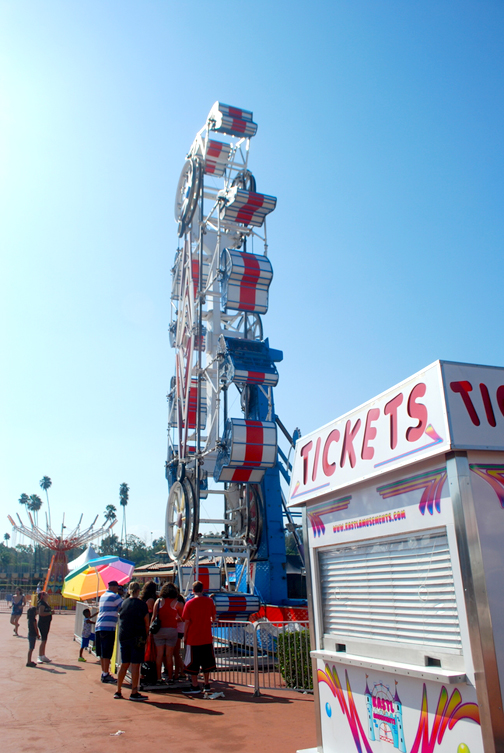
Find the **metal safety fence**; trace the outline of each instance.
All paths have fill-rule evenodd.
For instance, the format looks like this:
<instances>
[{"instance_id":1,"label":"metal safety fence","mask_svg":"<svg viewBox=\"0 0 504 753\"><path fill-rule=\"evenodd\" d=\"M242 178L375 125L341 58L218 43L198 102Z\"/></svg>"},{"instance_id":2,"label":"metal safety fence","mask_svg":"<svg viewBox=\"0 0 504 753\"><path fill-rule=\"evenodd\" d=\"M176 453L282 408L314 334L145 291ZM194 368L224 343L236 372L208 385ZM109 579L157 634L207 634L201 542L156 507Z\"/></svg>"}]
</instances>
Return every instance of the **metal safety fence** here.
<instances>
[{"instance_id":1,"label":"metal safety fence","mask_svg":"<svg viewBox=\"0 0 504 753\"><path fill-rule=\"evenodd\" d=\"M312 693L313 685L310 651L310 636L308 622L276 622L260 621L253 623L242 621L219 621L213 624L212 632L216 664L215 679L234 685L240 685L252 688L255 695L259 696L262 690L293 690ZM99 605L77 603L75 616L74 639L80 643L83 621L83 611L87 606L94 613ZM121 663L119 645L116 650L117 664Z\"/></svg>"},{"instance_id":2,"label":"metal safety fence","mask_svg":"<svg viewBox=\"0 0 504 753\"><path fill-rule=\"evenodd\" d=\"M289 689L306 692L313 691L313 681L311 668L309 627L307 622L284 622L272 623L265 621L259 621L255 623L241 622L219 622L213 626L214 646L217 667L216 678L232 684L253 687L255 695L260 695L260 690L273 689Z\"/></svg>"},{"instance_id":3,"label":"metal safety fence","mask_svg":"<svg viewBox=\"0 0 504 753\"><path fill-rule=\"evenodd\" d=\"M75 611L74 634L74 639L80 643L84 621L83 613L85 609L90 609L92 615L98 612L98 602L90 602L86 603L82 602L75 602Z\"/></svg>"}]
</instances>

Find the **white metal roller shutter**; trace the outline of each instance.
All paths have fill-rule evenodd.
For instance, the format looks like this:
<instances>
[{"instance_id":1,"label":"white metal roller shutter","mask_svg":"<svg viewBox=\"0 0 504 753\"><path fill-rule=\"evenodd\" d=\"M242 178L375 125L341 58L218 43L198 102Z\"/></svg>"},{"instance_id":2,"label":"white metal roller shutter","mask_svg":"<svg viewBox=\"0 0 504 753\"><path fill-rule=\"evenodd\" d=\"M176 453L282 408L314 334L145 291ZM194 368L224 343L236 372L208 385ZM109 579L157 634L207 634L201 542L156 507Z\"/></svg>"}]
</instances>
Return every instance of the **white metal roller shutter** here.
<instances>
[{"instance_id":1,"label":"white metal roller shutter","mask_svg":"<svg viewBox=\"0 0 504 753\"><path fill-rule=\"evenodd\" d=\"M319 550L319 557L324 633L342 637L435 648L439 650L460 653L462 649L451 562L446 532L439 530L423 535L393 537Z\"/></svg>"}]
</instances>

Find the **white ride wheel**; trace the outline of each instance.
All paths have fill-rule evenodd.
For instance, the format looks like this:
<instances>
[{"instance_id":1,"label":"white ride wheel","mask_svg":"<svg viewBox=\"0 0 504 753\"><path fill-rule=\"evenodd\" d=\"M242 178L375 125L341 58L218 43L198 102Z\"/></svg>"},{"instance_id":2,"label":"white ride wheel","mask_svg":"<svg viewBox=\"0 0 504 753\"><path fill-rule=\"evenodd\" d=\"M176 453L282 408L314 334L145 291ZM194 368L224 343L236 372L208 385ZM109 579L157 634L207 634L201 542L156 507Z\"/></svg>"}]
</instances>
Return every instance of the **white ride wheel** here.
<instances>
[{"instance_id":1,"label":"white ride wheel","mask_svg":"<svg viewBox=\"0 0 504 753\"><path fill-rule=\"evenodd\" d=\"M177 188L174 208L175 218L178 223L178 234L180 238L186 233L191 223L200 195L200 191L202 180L202 168L200 159L193 157L186 160L180 176Z\"/></svg>"},{"instance_id":2,"label":"white ride wheel","mask_svg":"<svg viewBox=\"0 0 504 753\"><path fill-rule=\"evenodd\" d=\"M181 563L185 562L191 553L198 527L198 511L192 486L189 479L185 478L181 481L177 481L172 485L168 499L166 514L166 522L165 526L167 551L171 559L175 560Z\"/></svg>"},{"instance_id":3,"label":"white ride wheel","mask_svg":"<svg viewBox=\"0 0 504 753\"><path fill-rule=\"evenodd\" d=\"M226 517L229 521L227 528L227 536L243 538L253 550L259 545L262 528L262 498L260 486L255 484L246 485L230 483L226 492Z\"/></svg>"},{"instance_id":4,"label":"white ride wheel","mask_svg":"<svg viewBox=\"0 0 504 753\"><path fill-rule=\"evenodd\" d=\"M263 505L261 487L255 484L247 485L246 491L247 505L247 525L245 537L248 544L254 549L259 545L262 531L263 515Z\"/></svg>"}]
</instances>

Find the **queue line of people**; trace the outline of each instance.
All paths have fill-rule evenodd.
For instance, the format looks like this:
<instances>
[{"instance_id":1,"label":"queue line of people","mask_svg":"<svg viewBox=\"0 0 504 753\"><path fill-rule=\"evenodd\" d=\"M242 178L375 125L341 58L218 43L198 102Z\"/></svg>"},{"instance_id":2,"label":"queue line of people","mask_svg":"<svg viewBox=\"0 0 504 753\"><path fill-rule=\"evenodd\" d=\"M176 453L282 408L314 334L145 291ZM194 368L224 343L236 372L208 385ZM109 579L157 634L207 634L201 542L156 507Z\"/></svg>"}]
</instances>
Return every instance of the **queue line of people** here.
<instances>
[{"instance_id":1,"label":"queue line of people","mask_svg":"<svg viewBox=\"0 0 504 753\"><path fill-rule=\"evenodd\" d=\"M199 580L193 584L192 595L186 602L173 583L163 585L158 597L156 585L152 580L140 590L140 584L133 582L129 584L127 598L123 599L122 588L116 581L110 581L107 590L100 598L98 611L93 615L87 607L83 613L84 620L78 661L86 661L82 652L95 637L96 652L100 659L102 684L118 684L114 698L122 700L122 689L126 673L130 669L132 684L129 699L133 701L144 701L149 699L140 692L140 669L145 657L146 645L151 641L150 659L155 661L157 684L163 686L162 669L164 664L169 685L181 679L184 672L191 678L191 686L181 691L187 694L195 694L203 692L197 683L200 670L204 673L204 691L210 690L209 675L216 668L212 642L212 624L216 618L214 601L205 595L203 585ZM29 649L26 666L31 667L51 662L45 652L53 613L46 592L41 590L37 595L37 605L27 609ZM13 600L11 620L16 636L26 600L18 588ZM110 672L110 665L114 650L116 627L118 622L122 662L116 679ZM40 642L37 663L31 659L38 638ZM181 643L184 639L185 661L181 656Z\"/></svg>"},{"instance_id":2,"label":"queue line of people","mask_svg":"<svg viewBox=\"0 0 504 753\"><path fill-rule=\"evenodd\" d=\"M184 669L191 678L191 686L181 692L188 694L202 693L197 680L200 669L204 674L204 690L210 690L209 675L215 668L211 627L216 615L214 602L204 594L203 584L199 581L194 582L192 598L185 603L177 588L171 583L163 585L158 598L154 582L146 584L141 592L138 582L129 583L128 596L124 601L118 593L117 581L110 581L106 592L100 598L96 630L96 645L102 668L101 683L118 684L114 699L123 699L122 689L126 673L130 668L131 680L131 691L129 699L133 701L147 701L148 697L140 693L140 669L145 657L145 649L149 638L154 641L157 676L157 684L162 685L162 667L164 662L168 685L180 678ZM116 680L110 673L110 663L113 653L116 622L119 621L119 640L122 662ZM186 653L185 663L181 660L180 649L183 635Z\"/></svg>"}]
</instances>

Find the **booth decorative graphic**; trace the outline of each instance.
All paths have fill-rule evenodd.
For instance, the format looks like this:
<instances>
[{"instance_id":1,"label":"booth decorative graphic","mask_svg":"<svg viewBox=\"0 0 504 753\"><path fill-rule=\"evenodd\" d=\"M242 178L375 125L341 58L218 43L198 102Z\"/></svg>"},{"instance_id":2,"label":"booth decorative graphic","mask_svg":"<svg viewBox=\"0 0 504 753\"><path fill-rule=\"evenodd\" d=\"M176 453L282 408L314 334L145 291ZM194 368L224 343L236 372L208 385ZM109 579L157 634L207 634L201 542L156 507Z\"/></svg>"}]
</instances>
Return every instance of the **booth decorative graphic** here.
<instances>
[{"instance_id":1,"label":"booth decorative graphic","mask_svg":"<svg viewBox=\"0 0 504 753\"><path fill-rule=\"evenodd\" d=\"M437 745L441 745L446 732L452 730L459 721L467 720L479 725L480 721L478 704L470 702L463 702L462 695L458 689L454 689L449 696L445 685L440 689L434 714L433 728L429 728L428 696L426 684L424 682L420 704L420 716L412 745L408 753L433 753ZM370 692L367 676L364 694L367 716L367 738L373 742L378 740L389 743L402 753L406 753L407 749L404 735L402 702L399 697L396 681L394 696L388 686L382 683L376 683ZM317 670L318 682L326 684L338 702L341 712L346 717L358 753L372 753L372 749L367 740L365 731L357 710L348 672L345 672L346 698L336 667L326 664L325 668ZM325 710L328 717L332 717L332 706L326 702Z\"/></svg>"}]
</instances>

